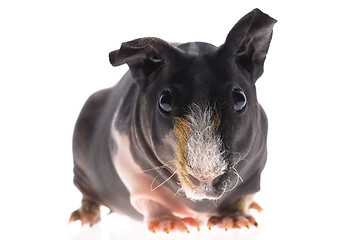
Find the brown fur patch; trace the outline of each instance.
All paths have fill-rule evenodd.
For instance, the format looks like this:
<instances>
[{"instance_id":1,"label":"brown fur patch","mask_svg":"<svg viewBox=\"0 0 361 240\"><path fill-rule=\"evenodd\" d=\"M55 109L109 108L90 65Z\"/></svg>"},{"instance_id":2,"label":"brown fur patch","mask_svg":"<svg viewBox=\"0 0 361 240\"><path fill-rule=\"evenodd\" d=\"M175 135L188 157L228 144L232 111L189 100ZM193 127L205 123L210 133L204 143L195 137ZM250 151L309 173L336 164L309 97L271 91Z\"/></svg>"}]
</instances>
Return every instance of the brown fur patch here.
<instances>
[{"instance_id":1,"label":"brown fur patch","mask_svg":"<svg viewBox=\"0 0 361 240\"><path fill-rule=\"evenodd\" d=\"M220 120L220 115L219 111L215 110L212 117L212 129L214 133L217 133L219 130L220 123L221 119Z\"/></svg>"},{"instance_id":2,"label":"brown fur patch","mask_svg":"<svg viewBox=\"0 0 361 240\"><path fill-rule=\"evenodd\" d=\"M188 154L187 143L191 129L190 128L187 119L178 117L177 117L175 118L174 119L174 126L173 133L176 138L177 138L176 153L177 159L176 163L177 167L177 173L181 184L185 184L192 188L196 188L195 187L194 183L190 180L188 176L189 172L188 167Z\"/></svg>"}]
</instances>

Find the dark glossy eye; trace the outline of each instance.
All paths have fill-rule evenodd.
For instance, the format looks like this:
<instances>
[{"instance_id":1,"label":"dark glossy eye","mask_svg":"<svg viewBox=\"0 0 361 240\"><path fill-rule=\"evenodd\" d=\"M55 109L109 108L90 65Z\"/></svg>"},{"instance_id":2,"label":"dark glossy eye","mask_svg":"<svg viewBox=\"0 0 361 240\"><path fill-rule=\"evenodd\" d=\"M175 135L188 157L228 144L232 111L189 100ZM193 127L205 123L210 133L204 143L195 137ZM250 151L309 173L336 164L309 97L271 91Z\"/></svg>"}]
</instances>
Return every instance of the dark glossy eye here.
<instances>
[{"instance_id":1,"label":"dark glossy eye","mask_svg":"<svg viewBox=\"0 0 361 240\"><path fill-rule=\"evenodd\" d=\"M164 112L169 113L171 110L172 96L170 92L171 91L163 91L159 99L159 106Z\"/></svg>"},{"instance_id":2,"label":"dark glossy eye","mask_svg":"<svg viewBox=\"0 0 361 240\"><path fill-rule=\"evenodd\" d=\"M237 112L243 110L246 105L247 101L246 96L242 91L238 89L234 89L232 93L232 95L234 102L234 110L237 111Z\"/></svg>"}]
</instances>

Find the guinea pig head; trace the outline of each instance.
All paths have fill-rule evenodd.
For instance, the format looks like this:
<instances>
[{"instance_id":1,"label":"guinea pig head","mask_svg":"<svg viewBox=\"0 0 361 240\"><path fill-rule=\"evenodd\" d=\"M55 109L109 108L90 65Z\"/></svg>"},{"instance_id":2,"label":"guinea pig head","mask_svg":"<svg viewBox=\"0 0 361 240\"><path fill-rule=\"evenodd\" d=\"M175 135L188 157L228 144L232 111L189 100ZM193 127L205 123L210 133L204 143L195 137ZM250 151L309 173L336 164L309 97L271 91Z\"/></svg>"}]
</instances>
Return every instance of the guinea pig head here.
<instances>
[{"instance_id":1,"label":"guinea pig head","mask_svg":"<svg viewBox=\"0 0 361 240\"><path fill-rule=\"evenodd\" d=\"M206 43L197 42L187 43L175 46L157 38L143 38L122 44L120 49L110 53L110 61L115 66L125 63L128 64L134 80L139 86L139 98L136 104L140 109L136 114L135 118L139 119L148 147L160 162L160 165L165 165L177 176L180 187L188 198L194 200L208 199L215 200L234 187L232 179L238 178L236 168L237 164L249 154L259 127L260 109L256 94L255 82L263 74L263 66L271 39L273 26L276 21L256 8L240 20L232 29L228 35L224 44L219 47Z\"/></svg>"}]
</instances>

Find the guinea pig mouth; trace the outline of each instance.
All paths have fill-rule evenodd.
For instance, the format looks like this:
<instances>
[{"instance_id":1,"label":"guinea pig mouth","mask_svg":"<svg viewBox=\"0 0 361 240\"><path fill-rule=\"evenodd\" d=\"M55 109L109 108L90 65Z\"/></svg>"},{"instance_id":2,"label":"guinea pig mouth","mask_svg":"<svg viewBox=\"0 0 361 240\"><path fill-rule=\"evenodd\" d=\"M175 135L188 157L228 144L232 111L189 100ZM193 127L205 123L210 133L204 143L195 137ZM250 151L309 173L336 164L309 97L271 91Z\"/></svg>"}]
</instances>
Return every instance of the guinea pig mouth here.
<instances>
[{"instance_id":1,"label":"guinea pig mouth","mask_svg":"<svg viewBox=\"0 0 361 240\"><path fill-rule=\"evenodd\" d=\"M226 192L227 186L227 181L224 177L220 177L219 180L217 179L210 183L199 182L197 186L195 187L183 186L182 188L187 198L193 201L204 200L204 199L213 200L217 200L221 198L224 194ZM214 182L217 181L217 183Z\"/></svg>"}]
</instances>

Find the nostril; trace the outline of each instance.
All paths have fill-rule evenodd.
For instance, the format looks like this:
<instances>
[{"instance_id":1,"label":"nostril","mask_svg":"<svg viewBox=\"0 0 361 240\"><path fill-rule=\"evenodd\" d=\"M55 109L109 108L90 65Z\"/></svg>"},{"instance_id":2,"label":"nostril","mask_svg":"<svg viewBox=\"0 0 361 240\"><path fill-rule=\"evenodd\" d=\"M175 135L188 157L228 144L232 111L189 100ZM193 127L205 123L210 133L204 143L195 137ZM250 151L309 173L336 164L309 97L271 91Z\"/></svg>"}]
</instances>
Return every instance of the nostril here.
<instances>
[{"instance_id":1,"label":"nostril","mask_svg":"<svg viewBox=\"0 0 361 240\"><path fill-rule=\"evenodd\" d=\"M200 185L200 181L196 178L194 177L190 174L188 174L188 177L194 185L199 186Z\"/></svg>"},{"instance_id":2,"label":"nostril","mask_svg":"<svg viewBox=\"0 0 361 240\"><path fill-rule=\"evenodd\" d=\"M223 175L221 175L217 177L212 181L212 185L215 186L219 185L222 181Z\"/></svg>"}]
</instances>

